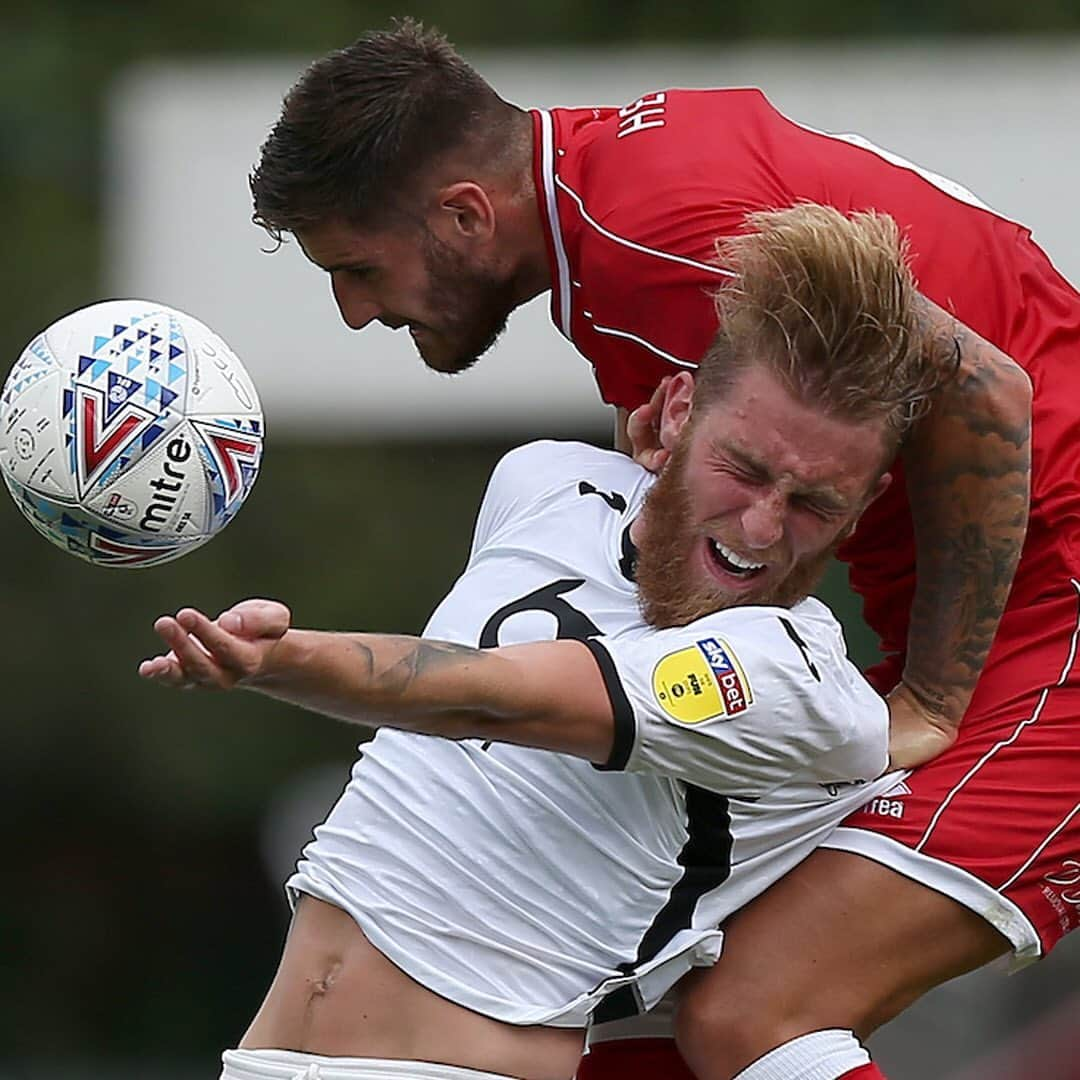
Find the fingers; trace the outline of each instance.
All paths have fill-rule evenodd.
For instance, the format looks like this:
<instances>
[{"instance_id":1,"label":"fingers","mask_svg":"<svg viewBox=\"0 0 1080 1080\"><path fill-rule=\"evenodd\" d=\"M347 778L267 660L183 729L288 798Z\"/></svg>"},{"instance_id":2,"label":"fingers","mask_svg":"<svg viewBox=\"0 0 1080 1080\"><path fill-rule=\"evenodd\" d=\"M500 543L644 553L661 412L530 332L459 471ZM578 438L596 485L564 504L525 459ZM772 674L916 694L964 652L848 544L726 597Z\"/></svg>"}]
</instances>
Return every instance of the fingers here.
<instances>
[{"instance_id":1,"label":"fingers","mask_svg":"<svg viewBox=\"0 0 1080 1080\"><path fill-rule=\"evenodd\" d=\"M143 678L176 688L191 688L194 684L187 679L174 655L170 653L142 661L138 668L138 674Z\"/></svg>"},{"instance_id":2,"label":"fingers","mask_svg":"<svg viewBox=\"0 0 1080 1080\"><path fill-rule=\"evenodd\" d=\"M202 687L228 689L257 672L265 658L289 628L291 613L283 603L267 600L246 600L222 613L216 621L194 608L182 608L173 616L163 616L154 623L155 631L170 650L168 654L144 660L138 667L140 676L170 687Z\"/></svg>"},{"instance_id":3,"label":"fingers","mask_svg":"<svg viewBox=\"0 0 1080 1080\"><path fill-rule=\"evenodd\" d=\"M184 608L177 612L175 621L185 633L183 639L183 652L179 651L175 643L170 642L186 670L190 664L192 670L208 673L219 669L229 673L234 680L250 673L246 670L250 665L250 648L243 639L230 632L217 621L210 620L206 615L194 608Z\"/></svg>"},{"instance_id":4,"label":"fingers","mask_svg":"<svg viewBox=\"0 0 1080 1080\"><path fill-rule=\"evenodd\" d=\"M233 635L240 635L248 639L261 638L279 639L289 628L291 621L291 613L288 607L277 601L261 599L249 599L235 605L221 614L217 621L219 626Z\"/></svg>"},{"instance_id":5,"label":"fingers","mask_svg":"<svg viewBox=\"0 0 1080 1080\"><path fill-rule=\"evenodd\" d=\"M215 654L213 645L204 642L203 635L210 636L206 629L214 625L202 613L191 608L183 608L175 616L163 616L153 624L154 631L172 651L169 657L157 657L146 662L147 676L170 686L201 686L227 689L235 684L237 677L231 668L228 658L222 649Z\"/></svg>"}]
</instances>

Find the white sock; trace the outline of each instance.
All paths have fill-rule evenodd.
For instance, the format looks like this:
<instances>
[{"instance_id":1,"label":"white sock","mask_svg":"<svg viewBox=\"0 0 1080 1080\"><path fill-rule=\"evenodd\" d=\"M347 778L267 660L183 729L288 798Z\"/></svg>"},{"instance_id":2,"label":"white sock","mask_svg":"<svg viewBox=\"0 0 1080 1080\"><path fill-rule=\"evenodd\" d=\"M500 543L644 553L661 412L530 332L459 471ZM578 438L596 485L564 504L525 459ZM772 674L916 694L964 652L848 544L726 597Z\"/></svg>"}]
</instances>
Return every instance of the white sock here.
<instances>
[{"instance_id":1,"label":"white sock","mask_svg":"<svg viewBox=\"0 0 1080 1080\"><path fill-rule=\"evenodd\" d=\"M738 1074L735 1080L836 1080L851 1070L870 1063L871 1058L849 1030L829 1029L814 1032L795 1038L764 1055Z\"/></svg>"}]
</instances>

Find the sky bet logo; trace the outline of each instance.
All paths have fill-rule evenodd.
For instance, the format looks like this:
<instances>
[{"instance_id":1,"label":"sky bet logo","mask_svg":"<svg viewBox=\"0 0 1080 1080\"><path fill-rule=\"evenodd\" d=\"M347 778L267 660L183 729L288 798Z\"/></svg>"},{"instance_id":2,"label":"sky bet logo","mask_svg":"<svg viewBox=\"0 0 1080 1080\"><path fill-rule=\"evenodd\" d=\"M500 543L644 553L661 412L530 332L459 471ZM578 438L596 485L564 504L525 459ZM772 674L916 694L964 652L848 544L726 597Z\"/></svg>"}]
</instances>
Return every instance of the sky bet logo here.
<instances>
[{"instance_id":1,"label":"sky bet logo","mask_svg":"<svg viewBox=\"0 0 1080 1080\"><path fill-rule=\"evenodd\" d=\"M735 715L746 710L750 702L749 686L732 657L721 642L714 638L707 638L698 642L698 646L704 655L717 679L726 714Z\"/></svg>"},{"instance_id":2,"label":"sky bet logo","mask_svg":"<svg viewBox=\"0 0 1080 1080\"><path fill-rule=\"evenodd\" d=\"M749 682L729 645L718 638L707 638L662 658L653 671L653 691L658 704L670 718L681 724L697 724L716 719L729 719L745 711L753 700Z\"/></svg>"}]
</instances>

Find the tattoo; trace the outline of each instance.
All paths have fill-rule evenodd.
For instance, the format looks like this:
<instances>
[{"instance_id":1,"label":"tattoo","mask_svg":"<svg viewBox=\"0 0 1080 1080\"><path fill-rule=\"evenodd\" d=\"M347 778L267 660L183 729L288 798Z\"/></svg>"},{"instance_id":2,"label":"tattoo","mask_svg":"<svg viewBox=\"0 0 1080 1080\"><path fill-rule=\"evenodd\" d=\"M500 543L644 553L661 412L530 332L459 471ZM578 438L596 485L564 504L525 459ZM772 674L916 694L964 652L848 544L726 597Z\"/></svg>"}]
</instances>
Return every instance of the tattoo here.
<instances>
[{"instance_id":1,"label":"tattoo","mask_svg":"<svg viewBox=\"0 0 1080 1080\"><path fill-rule=\"evenodd\" d=\"M917 582L909 629L909 649L904 679L927 706L958 724L981 672L1006 603L1026 532L1030 481L1030 392L1026 375L997 349L964 327L951 327L960 356L956 375L939 389L930 412L921 420L903 452L917 547Z\"/></svg>"},{"instance_id":2,"label":"tattoo","mask_svg":"<svg viewBox=\"0 0 1080 1080\"><path fill-rule=\"evenodd\" d=\"M363 676L373 689L390 697L403 697L414 687L418 679L436 670L451 665L483 659L486 655L484 650L448 642L387 636L381 639L386 645L384 650L377 650L361 641L351 639L350 644L363 664ZM380 661L380 651L392 654Z\"/></svg>"}]
</instances>

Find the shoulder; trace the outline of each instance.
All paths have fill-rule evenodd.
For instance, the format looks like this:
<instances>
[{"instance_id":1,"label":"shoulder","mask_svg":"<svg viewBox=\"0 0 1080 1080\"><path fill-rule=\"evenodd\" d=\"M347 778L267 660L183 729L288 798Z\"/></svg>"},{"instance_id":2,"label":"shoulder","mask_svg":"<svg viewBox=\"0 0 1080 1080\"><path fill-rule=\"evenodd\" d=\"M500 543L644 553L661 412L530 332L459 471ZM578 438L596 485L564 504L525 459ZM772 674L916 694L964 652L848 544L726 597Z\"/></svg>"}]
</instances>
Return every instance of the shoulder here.
<instances>
[{"instance_id":1,"label":"shoulder","mask_svg":"<svg viewBox=\"0 0 1080 1080\"><path fill-rule=\"evenodd\" d=\"M588 194L610 183L621 189L633 186L649 193L655 203L655 180L662 177L677 190L704 191L724 186L731 157L752 135L761 134L782 116L756 87L695 90L667 89L648 92L588 127L580 144L566 161Z\"/></svg>"},{"instance_id":2,"label":"shoulder","mask_svg":"<svg viewBox=\"0 0 1080 1080\"><path fill-rule=\"evenodd\" d=\"M579 495L581 484L589 484L599 491L621 493L624 502L628 501L630 492L646 481L649 474L624 454L573 441L540 440L517 447L504 455L494 468L481 505L474 541L474 551L492 538L502 526L530 515L548 514L561 503Z\"/></svg>"},{"instance_id":3,"label":"shoulder","mask_svg":"<svg viewBox=\"0 0 1080 1080\"><path fill-rule=\"evenodd\" d=\"M623 453L576 441L538 440L512 449L501 458L494 468L489 485L488 494L497 496L505 493L508 487L519 493L538 494L560 485L577 476L625 480L638 479L644 470Z\"/></svg>"},{"instance_id":4,"label":"shoulder","mask_svg":"<svg viewBox=\"0 0 1080 1080\"><path fill-rule=\"evenodd\" d=\"M727 275L716 263L716 239L744 229L746 212L774 204L779 197L758 145L770 138L766 131L774 112L762 93L753 89L662 90L649 93L594 124L558 163L555 184L577 274L617 275L616 288L641 293L639 304L663 321L663 309L682 300L670 293L661 305L647 295L656 288L674 285L706 317L711 305L701 303L700 288L715 289Z\"/></svg>"}]
</instances>

